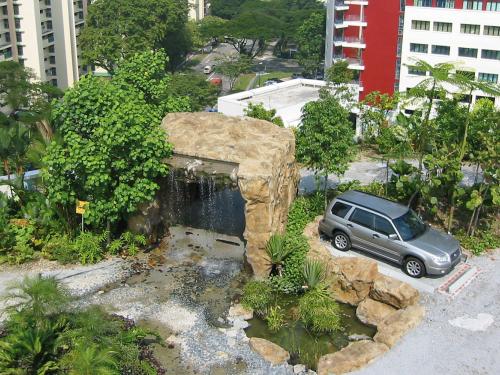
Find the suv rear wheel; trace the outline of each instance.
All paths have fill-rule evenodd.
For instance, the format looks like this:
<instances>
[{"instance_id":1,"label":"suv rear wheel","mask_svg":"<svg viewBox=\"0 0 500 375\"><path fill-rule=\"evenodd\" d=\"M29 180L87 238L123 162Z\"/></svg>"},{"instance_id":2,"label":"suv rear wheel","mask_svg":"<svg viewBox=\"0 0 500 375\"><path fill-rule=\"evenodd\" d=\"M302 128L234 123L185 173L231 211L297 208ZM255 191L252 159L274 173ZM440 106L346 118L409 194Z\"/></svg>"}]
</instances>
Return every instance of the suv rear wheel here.
<instances>
[{"instance_id":1,"label":"suv rear wheel","mask_svg":"<svg viewBox=\"0 0 500 375\"><path fill-rule=\"evenodd\" d=\"M343 232L339 231L335 232L334 232L333 236L332 241L333 246L338 250L343 251L347 251L349 250L351 246L351 242L349 236Z\"/></svg>"},{"instance_id":2,"label":"suv rear wheel","mask_svg":"<svg viewBox=\"0 0 500 375\"><path fill-rule=\"evenodd\" d=\"M410 276L415 278L419 278L425 275L425 266L422 261L417 258L411 257L407 257L409 258L406 258L403 265L404 271L404 272Z\"/></svg>"}]
</instances>

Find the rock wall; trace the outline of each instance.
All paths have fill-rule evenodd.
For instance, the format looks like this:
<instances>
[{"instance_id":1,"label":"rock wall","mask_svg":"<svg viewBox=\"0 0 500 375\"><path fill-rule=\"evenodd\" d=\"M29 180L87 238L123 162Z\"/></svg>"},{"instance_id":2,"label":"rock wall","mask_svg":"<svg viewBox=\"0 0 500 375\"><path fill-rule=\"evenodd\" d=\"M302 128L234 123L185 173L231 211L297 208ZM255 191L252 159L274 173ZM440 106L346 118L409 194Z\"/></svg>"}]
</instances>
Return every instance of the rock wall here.
<instances>
[{"instance_id":1,"label":"rock wall","mask_svg":"<svg viewBox=\"0 0 500 375\"><path fill-rule=\"evenodd\" d=\"M166 132L169 140L174 146L174 154L196 158L238 163L237 177L240 190L245 202L245 211L246 225L244 237L247 242L246 256L256 276L265 277L269 275L270 265L265 252L265 245L272 233L284 231L289 208L295 197L299 178L298 169L295 162L295 138L292 130L279 127L269 122L250 118L228 117L220 113L170 113L162 120L162 127Z\"/></svg>"}]
</instances>

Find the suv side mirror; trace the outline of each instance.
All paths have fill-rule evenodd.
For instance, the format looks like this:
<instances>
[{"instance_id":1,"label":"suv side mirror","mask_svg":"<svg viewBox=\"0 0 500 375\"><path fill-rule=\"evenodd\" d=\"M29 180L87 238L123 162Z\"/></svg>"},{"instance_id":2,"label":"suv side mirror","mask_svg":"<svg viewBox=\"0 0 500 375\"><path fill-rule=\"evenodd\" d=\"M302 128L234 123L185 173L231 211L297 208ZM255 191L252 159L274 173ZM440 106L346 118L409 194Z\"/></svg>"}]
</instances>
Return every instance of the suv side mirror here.
<instances>
[{"instance_id":1,"label":"suv side mirror","mask_svg":"<svg viewBox=\"0 0 500 375\"><path fill-rule=\"evenodd\" d=\"M389 234L388 237L390 240L394 240L394 241L399 239L397 234Z\"/></svg>"}]
</instances>

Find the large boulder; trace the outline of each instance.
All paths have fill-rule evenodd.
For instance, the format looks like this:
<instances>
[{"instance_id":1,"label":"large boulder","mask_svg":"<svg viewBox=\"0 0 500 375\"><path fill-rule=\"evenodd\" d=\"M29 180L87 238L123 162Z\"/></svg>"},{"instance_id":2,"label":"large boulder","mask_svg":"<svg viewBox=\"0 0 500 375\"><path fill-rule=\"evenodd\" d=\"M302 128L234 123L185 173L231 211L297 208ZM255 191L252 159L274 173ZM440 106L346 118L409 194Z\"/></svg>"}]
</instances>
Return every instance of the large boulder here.
<instances>
[{"instance_id":1,"label":"large boulder","mask_svg":"<svg viewBox=\"0 0 500 375\"><path fill-rule=\"evenodd\" d=\"M289 360L290 358L289 352L277 345L265 339L252 337L249 341L249 344L252 349L259 354L266 360L275 365L281 364Z\"/></svg>"},{"instance_id":2,"label":"large boulder","mask_svg":"<svg viewBox=\"0 0 500 375\"><path fill-rule=\"evenodd\" d=\"M359 304L356 310L356 315L360 321L366 324L371 325L376 327L390 315L394 313L397 309L392 306L378 301L376 301L368 297Z\"/></svg>"},{"instance_id":3,"label":"large boulder","mask_svg":"<svg viewBox=\"0 0 500 375\"><path fill-rule=\"evenodd\" d=\"M395 345L397 341L411 329L412 329L418 325L424 316L425 310L421 305L414 305L397 311L390 315L377 326L378 330L374 338L375 342L384 344L391 348Z\"/></svg>"},{"instance_id":4,"label":"large boulder","mask_svg":"<svg viewBox=\"0 0 500 375\"><path fill-rule=\"evenodd\" d=\"M229 319L240 318L245 320L249 320L253 318L254 313L253 309L248 309L244 307L240 304L236 304L236 305L231 306L228 313L228 317Z\"/></svg>"},{"instance_id":5,"label":"large boulder","mask_svg":"<svg viewBox=\"0 0 500 375\"><path fill-rule=\"evenodd\" d=\"M419 298L419 291L408 284L383 275L379 275L376 280L370 293L370 297L375 300L391 305L399 309L404 308L417 303Z\"/></svg>"},{"instance_id":6,"label":"large boulder","mask_svg":"<svg viewBox=\"0 0 500 375\"><path fill-rule=\"evenodd\" d=\"M237 182L242 196L245 201L245 225L246 255L255 275L259 278L267 277L270 271L270 265L265 252L265 246L272 233L284 231L290 205L294 200L299 179L298 169L295 160L295 138L292 130L279 127L267 121L250 118L230 117L221 114L205 112L201 113L170 113L162 120L162 127L167 133L169 142L174 145L174 156L165 162L180 167L174 160L196 159L201 164L214 162L234 165L234 173L230 174ZM198 166L203 171L203 165Z\"/></svg>"},{"instance_id":7,"label":"large boulder","mask_svg":"<svg viewBox=\"0 0 500 375\"><path fill-rule=\"evenodd\" d=\"M346 373L357 370L373 361L375 359L385 353L389 348L384 344L367 340L363 340L351 343L340 351L323 356L319 359L317 371L318 375L337 375Z\"/></svg>"},{"instance_id":8,"label":"large boulder","mask_svg":"<svg viewBox=\"0 0 500 375\"><path fill-rule=\"evenodd\" d=\"M356 306L368 296L378 274L378 267L376 262L362 258L344 257L332 259L330 263L330 271L336 275L336 279L334 283L330 284L330 289L334 296L338 301Z\"/></svg>"}]
</instances>

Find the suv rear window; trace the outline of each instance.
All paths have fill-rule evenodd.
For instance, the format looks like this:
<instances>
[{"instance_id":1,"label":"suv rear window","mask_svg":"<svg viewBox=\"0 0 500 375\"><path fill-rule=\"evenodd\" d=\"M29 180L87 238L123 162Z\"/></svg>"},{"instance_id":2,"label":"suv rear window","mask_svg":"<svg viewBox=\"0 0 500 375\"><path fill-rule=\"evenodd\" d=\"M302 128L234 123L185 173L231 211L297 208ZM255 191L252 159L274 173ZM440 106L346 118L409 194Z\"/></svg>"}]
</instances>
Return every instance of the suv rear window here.
<instances>
[{"instance_id":1,"label":"suv rear window","mask_svg":"<svg viewBox=\"0 0 500 375\"><path fill-rule=\"evenodd\" d=\"M336 202L333 206L331 211L332 213L333 214L339 217L344 218L351 208L352 206L345 204L341 202Z\"/></svg>"}]
</instances>

